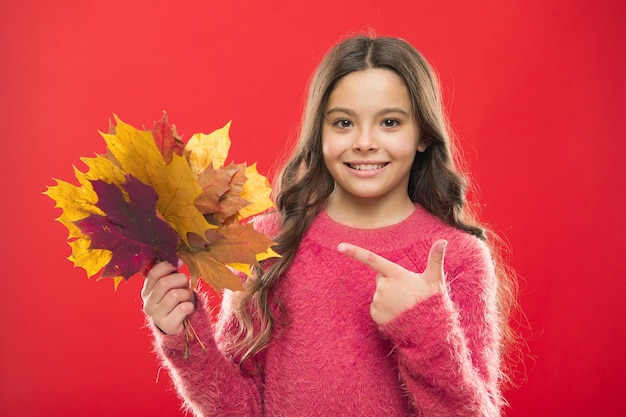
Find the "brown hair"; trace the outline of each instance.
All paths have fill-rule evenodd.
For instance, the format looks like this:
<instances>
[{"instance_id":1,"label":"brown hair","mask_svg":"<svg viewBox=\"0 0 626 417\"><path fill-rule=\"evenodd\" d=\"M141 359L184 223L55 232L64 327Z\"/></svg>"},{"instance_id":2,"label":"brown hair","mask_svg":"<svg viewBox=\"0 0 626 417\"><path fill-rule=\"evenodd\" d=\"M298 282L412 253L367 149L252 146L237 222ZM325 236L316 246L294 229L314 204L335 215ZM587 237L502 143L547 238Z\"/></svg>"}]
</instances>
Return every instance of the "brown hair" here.
<instances>
[{"instance_id":1,"label":"brown hair","mask_svg":"<svg viewBox=\"0 0 626 417\"><path fill-rule=\"evenodd\" d=\"M285 319L284 312L272 289L291 264L303 237L321 206L332 192L334 181L324 163L322 153L322 127L323 115L330 95L338 81L347 74L371 68L390 69L400 76L406 84L412 104L413 115L420 126L423 140L430 144L425 152L417 153L411 170L408 191L411 200L419 204L445 222L492 243L487 237L487 230L479 225L465 203L466 181L457 170L447 122L443 109L437 76L423 56L412 46L400 38L356 36L343 41L330 50L319 66L312 80L297 146L280 174L275 199L281 222L280 233L273 239L279 244L274 249L283 256L249 282L249 291L242 295L237 313L240 324L240 333L237 337L242 356L241 362L263 349L270 342L277 320ZM514 337L508 319L509 312L516 299L515 279L503 268L498 269L498 302L503 354ZM491 244L496 262L499 258L495 246Z\"/></svg>"}]
</instances>

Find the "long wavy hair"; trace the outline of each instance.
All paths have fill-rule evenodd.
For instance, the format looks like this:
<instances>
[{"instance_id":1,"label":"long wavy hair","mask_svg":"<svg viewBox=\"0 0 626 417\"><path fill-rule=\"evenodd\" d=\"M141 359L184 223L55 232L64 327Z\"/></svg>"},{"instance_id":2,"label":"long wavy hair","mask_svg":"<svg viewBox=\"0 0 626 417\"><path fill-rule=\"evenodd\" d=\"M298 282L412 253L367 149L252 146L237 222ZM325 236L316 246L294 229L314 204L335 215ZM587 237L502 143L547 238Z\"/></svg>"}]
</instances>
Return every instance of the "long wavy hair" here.
<instances>
[{"instance_id":1,"label":"long wavy hair","mask_svg":"<svg viewBox=\"0 0 626 417\"><path fill-rule=\"evenodd\" d=\"M316 215L333 190L335 182L323 162L322 147L322 128L324 113L330 95L338 81L347 74L372 68L390 69L399 75L407 87L411 101L413 114L421 129L422 139L430 143L425 152L417 152L411 169L408 191L410 198L443 221L476 236L490 244L497 265L499 326L502 334L500 354L505 354L515 335L509 324L509 313L516 300L516 279L499 260L499 253L489 231L478 223L470 208L466 204L467 181L457 169L456 153L453 148L443 107L438 78L428 62L415 48L402 39L389 37L373 37L361 35L345 39L329 51L317 69L311 82L298 142L293 152L280 173L275 188L275 201L281 224L279 234L273 238L277 243L275 250L283 256L247 281L248 291L240 294L239 305L235 310L239 323L239 333L235 337L235 346L239 353L240 364L263 349L270 343L278 321L286 318L285 312L273 289L292 263L302 239ZM507 372L502 372L502 379L507 381Z\"/></svg>"}]
</instances>

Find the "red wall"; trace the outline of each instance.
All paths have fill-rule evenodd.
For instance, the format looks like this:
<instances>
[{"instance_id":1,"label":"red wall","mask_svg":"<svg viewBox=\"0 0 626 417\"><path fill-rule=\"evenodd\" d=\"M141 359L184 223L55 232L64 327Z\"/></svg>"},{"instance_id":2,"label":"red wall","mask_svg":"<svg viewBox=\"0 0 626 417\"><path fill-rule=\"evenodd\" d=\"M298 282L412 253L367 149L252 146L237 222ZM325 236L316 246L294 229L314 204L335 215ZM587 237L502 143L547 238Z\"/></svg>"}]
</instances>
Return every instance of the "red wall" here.
<instances>
[{"instance_id":1,"label":"red wall","mask_svg":"<svg viewBox=\"0 0 626 417\"><path fill-rule=\"evenodd\" d=\"M59 215L52 201L41 194L54 178L69 179L80 157L105 150L97 130L106 130L112 112L135 126L150 126L166 109L183 136L215 129L233 119L231 156L238 162L259 162L259 169L266 174L297 129L306 82L322 54L342 35L364 29L404 37L424 52L440 72L452 122L479 186L484 218L511 243L511 263L524 279L521 301L532 328L524 330L533 358L526 358L527 382L507 395L511 405L508 416L618 416L623 412L625 271L626 223L624 219L626 131L624 109L626 63L624 59L626 8L621 1L528 0L524 1L420 1L318 0L314 2L274 1L154 1L110 0L101 2L26 0L0 3L0 114L2 139L0 234L0 416L179 416L179 402L153 357L141 310L140 279L132 280L114 292L110 281L90 281L67 260L66 230L52 219Z\"/></svg>"}]
</instances>

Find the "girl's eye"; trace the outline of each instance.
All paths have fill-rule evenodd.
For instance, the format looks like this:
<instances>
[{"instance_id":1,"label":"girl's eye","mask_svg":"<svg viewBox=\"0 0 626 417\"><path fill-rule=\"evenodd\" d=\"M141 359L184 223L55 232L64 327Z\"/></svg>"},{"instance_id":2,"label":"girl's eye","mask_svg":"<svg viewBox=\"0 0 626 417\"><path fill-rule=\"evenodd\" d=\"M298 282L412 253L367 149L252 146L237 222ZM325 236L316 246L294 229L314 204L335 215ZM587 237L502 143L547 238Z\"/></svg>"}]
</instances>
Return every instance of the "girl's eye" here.
<instances>
[{"instance_id":1,"label":"girl's eye","mask_svg":"<svg viewBox=\"0 0 626 417\"><path fill-rule=\"evenodd\" d=\"M393 119L385 119L382 124L383 124L384 127L391 128L398 126L401 123L397 120Z\"/></svg>"},{"instance_id":2,"label":"girl's eye","mask_svg":"<svg viewBox=\"0 0 626 417\"><path fill-rule=\"evenodd\" d=\"M336 121L335 120L334 125L340 128L348 128L352 125L350 121L346 119L340 119Z\"/></svg>"}]
</instances>

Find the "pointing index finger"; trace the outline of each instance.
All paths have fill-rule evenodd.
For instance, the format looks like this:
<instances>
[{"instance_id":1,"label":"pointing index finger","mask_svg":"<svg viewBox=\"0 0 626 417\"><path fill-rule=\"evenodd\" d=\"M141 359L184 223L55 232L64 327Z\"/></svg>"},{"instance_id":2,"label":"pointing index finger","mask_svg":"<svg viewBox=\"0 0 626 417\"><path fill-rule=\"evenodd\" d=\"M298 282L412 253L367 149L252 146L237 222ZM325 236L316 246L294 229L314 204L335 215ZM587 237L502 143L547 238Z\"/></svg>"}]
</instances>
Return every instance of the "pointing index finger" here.
<instances>
[{"instance_id":1,"label":"pointing index finger","mask_svg":"<svg viewBox=\"0 0 626 417\"><path fill-rule=\"evenodd\" d=\"M370 267L385 277L392 277L397 275L403 268L375 253L355 245L347 243L340 243L338 246L338 251Z\"/></svg>"}]
</instances>

